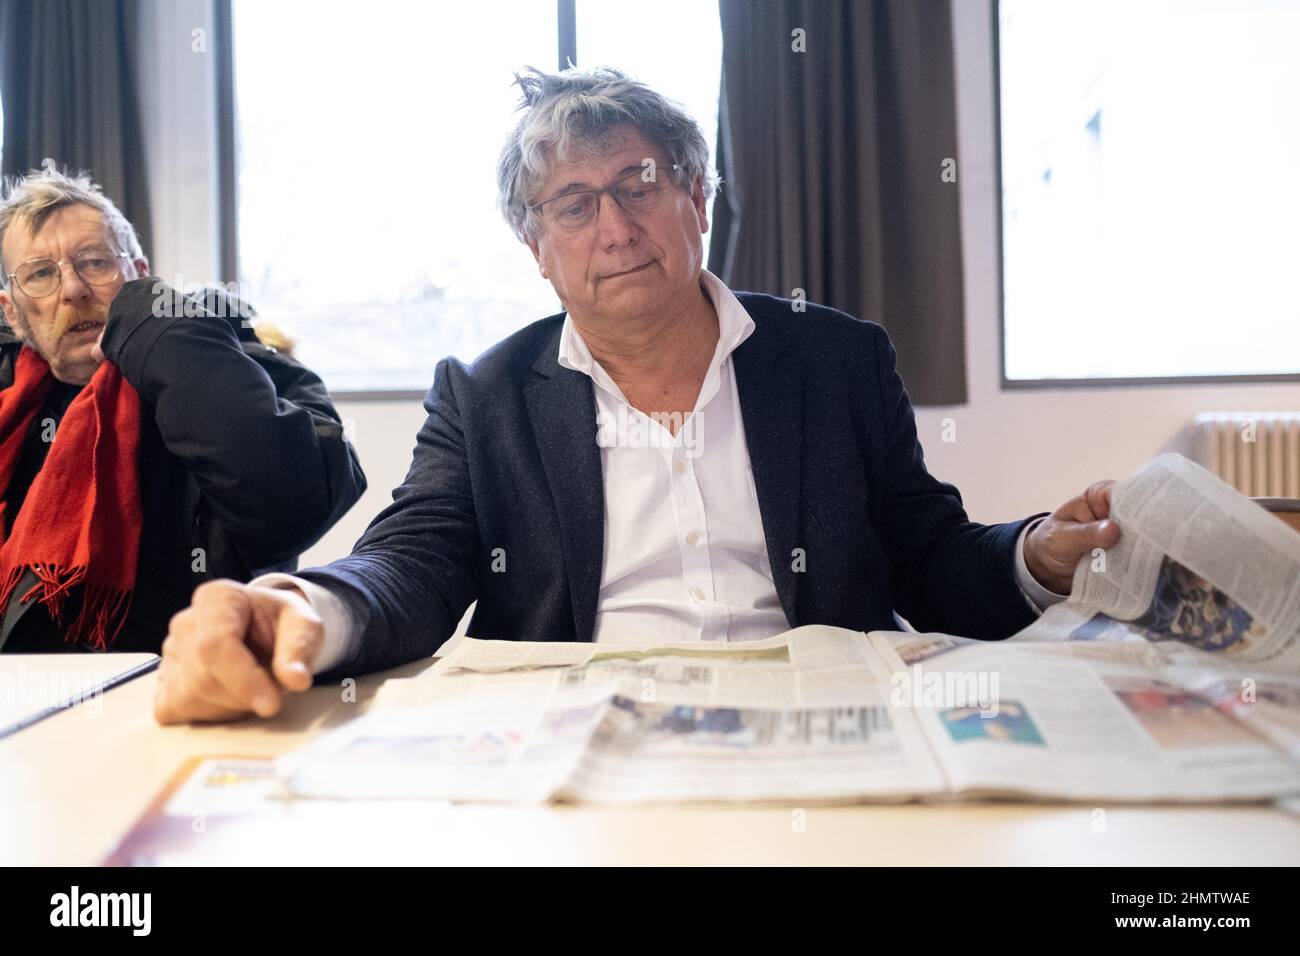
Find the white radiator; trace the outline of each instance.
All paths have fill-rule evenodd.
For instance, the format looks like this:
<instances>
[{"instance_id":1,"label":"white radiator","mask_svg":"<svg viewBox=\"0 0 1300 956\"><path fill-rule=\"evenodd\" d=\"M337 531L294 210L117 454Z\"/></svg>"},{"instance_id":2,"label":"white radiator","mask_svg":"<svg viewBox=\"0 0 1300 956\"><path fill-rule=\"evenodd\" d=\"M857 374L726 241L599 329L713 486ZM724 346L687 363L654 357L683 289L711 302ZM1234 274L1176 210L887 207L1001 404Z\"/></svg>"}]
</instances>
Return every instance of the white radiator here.
<instances>
[{"instance_id":1,"label":"white radiator","mask_svg":"<svg viewBox=\"0 0 1300 956\"><path fill-rule=\"evenodd\" d=\"M1254 497L1300 498L1300 412L1229 412L1225 413L1202 413L1196 417L1191 427L1189 456L1243 494Z\"/></svg>"}]
</instances>

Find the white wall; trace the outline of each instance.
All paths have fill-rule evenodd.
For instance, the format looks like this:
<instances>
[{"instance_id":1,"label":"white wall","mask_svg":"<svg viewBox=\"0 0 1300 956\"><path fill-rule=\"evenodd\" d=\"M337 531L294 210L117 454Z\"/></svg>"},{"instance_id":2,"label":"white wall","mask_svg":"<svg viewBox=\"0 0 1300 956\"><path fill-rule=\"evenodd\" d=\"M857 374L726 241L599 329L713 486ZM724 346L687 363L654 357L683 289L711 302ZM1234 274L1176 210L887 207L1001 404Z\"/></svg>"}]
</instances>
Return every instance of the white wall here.
<instances>
[{"instance_id":1,"label":"white wall","mask_svg":"<svg viewBox=\"0 0 1300 956\"><path fill-rule=\"evenodd\" d=\"M425 418L421 400L399 401L350 401L336 399L336 407L348 426L368 481L368 489L363 497L318 544L304 553L301 566L305 567L325 563L348 553L374 516L392 500L392 491L404 478L411 461L416 435Z\"/></svg>"},{"instance_id":2,"label":"white wall","mask_svg":"<svg viewBox=\"0 0 1300 956\"><path fill-rule=\"evenodd\" d=\"M953 0L958 89L959 159L966 278L968 405L918 409L918 427L932 473L958 486L974 519L990 523L1056 507L1096 478L1125 476L1164 445L1199 411L1300 408L1300 388L1293 384L1168 386L1001 391L999 380L996 228L999 211L995 188L991 4L985 0ZM156 218L154 259L160 269L197 277L216 274L215 209L210 58L190 53L190 30L207 22L208 0L149 0L159 19L150 29L158 56L141 65L142 95L151 113L148 164ZM345 396L336 402L343 419L349 419L370 488L363 500L304 557L304 565L322 563L348 552L371 518L387 503L409 465L415 435L424 417L419 401L395 402L348 401ZM940 438L945 418L955 420L957 442L944 444Z\"/></svg>"}]
</instances>

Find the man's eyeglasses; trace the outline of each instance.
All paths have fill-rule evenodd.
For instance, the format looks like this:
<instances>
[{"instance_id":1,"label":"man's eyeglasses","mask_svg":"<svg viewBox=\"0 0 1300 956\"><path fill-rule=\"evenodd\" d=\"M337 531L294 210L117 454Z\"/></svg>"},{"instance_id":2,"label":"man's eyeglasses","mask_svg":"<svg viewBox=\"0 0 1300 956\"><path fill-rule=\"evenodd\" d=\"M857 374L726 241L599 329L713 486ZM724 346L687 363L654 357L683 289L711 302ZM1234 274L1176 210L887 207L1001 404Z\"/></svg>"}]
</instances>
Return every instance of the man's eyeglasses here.
<instances>
[{"instance_id":1,"label":"man's eyeglasses","mask_svg":"<svg viewBox=\"0 0 1300 956\"><path fill-rule=\"evenodd\" d=\"M527 207L546 223L568 232L578 231L594 220L598 214L600 197L607 194L626 212L633 216L643 215L655 208L665 191L670 188L668 168L654 170L654 178L647 182L644 170L632 173L604 189L569 192ZM678 170L674 164L670 170Z\"/></svg>"},{"instance_id":2,"label":"man's eyeglasses","mask_svg":"<svg viewBox=\"0 0 1300 956\"><path fill-rule=\"evenodd\" d=\"M47 258L38 258L23 263L7 277L16 283L23 293L32 298L41 298L51 295L60 288L62 280L62 265L66 260L55 260ZM110 283L120 275L120 259L130 259L128 253L114 253L104 248L94 247L79 252L70 258L71 264L77 275L89 285L98 286Z\"/></svg>"}]
</instances>

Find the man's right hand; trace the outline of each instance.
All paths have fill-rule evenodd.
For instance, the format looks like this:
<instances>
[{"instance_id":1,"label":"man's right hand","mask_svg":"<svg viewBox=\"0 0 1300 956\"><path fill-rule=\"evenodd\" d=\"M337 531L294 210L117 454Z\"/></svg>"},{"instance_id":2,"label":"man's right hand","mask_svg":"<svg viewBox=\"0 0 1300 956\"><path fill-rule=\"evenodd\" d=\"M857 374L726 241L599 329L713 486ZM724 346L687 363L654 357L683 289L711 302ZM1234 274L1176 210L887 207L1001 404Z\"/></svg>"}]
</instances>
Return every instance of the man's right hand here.
<instances>
[{"instance_id":1,"label":"man's right hand","mask_svg":"<svg viewBox=\"0 0 1300 956\"><path fill-rule=\"evenodd\" d=\"M323 646L324 629L320 618L299 591L248 586L228 579L205 582L194 591L191 606L172 617L165 642L155 698L155 717L160 724L230 720L252 713L268 718L280 710L285 692L303 692L312 686L311 665Z\"/></svg>"}]
</instances>

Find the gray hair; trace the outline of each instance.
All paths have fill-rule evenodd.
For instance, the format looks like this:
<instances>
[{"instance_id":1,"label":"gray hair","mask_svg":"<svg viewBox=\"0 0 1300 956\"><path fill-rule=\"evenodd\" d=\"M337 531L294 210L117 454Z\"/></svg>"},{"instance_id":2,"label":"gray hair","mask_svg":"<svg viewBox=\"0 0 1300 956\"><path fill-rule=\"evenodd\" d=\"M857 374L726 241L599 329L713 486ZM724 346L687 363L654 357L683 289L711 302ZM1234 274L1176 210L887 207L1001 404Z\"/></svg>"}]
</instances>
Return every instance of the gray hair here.
<instances>
[{"instance_id":1,"label":"gray hair","mask_svg":"<svg viewBox=\"0 0 1300 956\"><path fill-rule=\"evenodd\" d=\"M102 216L121 252L126 252L134 261L145 257L135 229L111 200L104 195L102 189L85 172L71 173L66 169L60 170L52 159L45 159L40 168L21 175L6 178L0 189L0 286L8 288L8 267L3 262L3 241L9 229L15 222L24 224L34 236L56 210L69 206L81 204L97 210Z\"/></svg>"},{"instance_id":2,"label":"gray hair","mask_svg":"<svg viewBox=\"0 0 1300 956\"><path fill-rule=\"evenodd\" d=\"M616 127L631 126L668 155L673 183L688 190L697 178L701 179L705 198L711 197L720 180L709 165L709 146L697 122L675 103L641 83L616 70L603 67L585 71L570 68L551 75L532 68L514 76L523 93L519 108L526 111L508 138L497 163L498 204L505 219L521 240L535 235L535 223L527 207L546 180L553 160L599 153Z\"/></svg>"}]
</instances>

